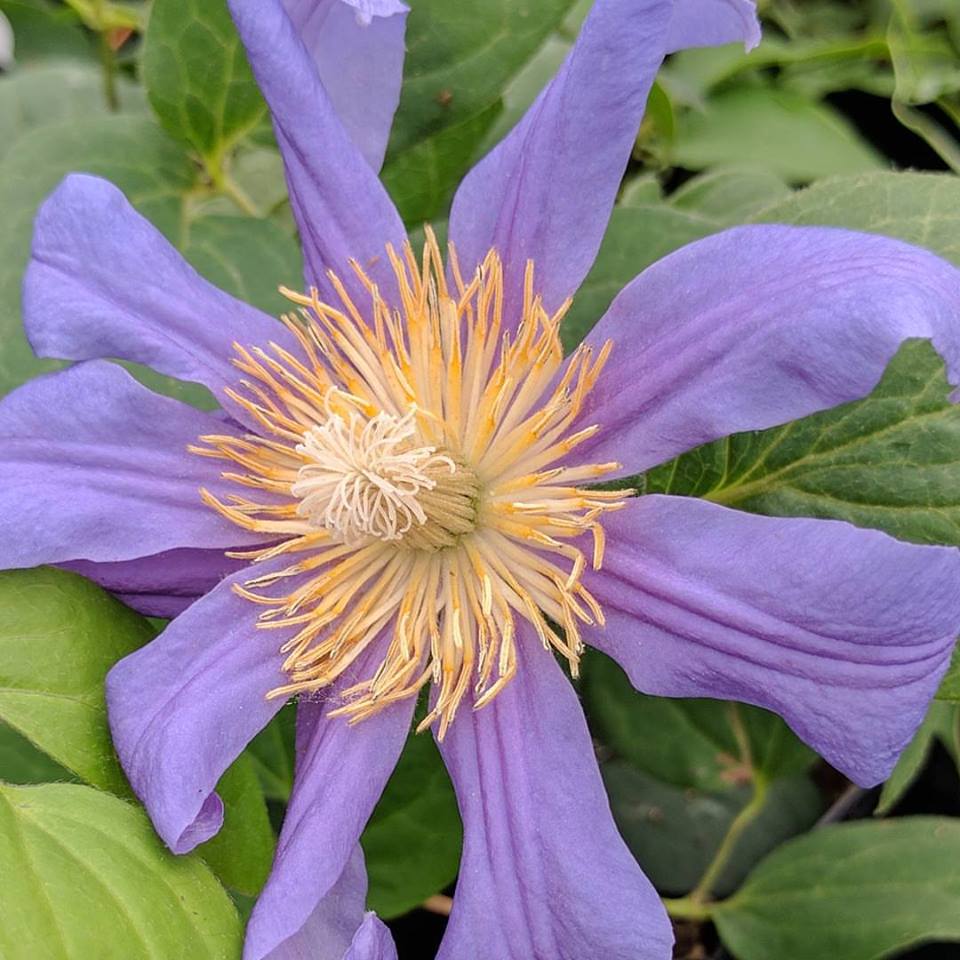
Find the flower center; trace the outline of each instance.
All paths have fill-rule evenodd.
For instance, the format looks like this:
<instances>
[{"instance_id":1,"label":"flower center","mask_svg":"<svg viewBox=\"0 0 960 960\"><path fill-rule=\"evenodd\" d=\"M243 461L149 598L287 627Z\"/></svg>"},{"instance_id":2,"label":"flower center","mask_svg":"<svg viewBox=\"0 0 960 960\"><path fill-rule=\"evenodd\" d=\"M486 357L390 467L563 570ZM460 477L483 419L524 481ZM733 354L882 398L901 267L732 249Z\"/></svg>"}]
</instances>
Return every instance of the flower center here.
<instances>
[{"instance_id":1,"label":"flower center","mask_svg":"<svg viewBox=\"0 0 960 960\"><path fill-rule=\"evenodd\" d=\"M322 424L310 427L294 450L305 459L290 490L301 501L296 512L318 528L325 528L351 545L367 537L400 542L415 549L436 550L448 547L476 527L478 485L475 473L433 446L416 446L416 408L399 418L383 411L368 420L355 410L346 417L333 413Z\"/></svg>"},{"instance_id":2,"label":"flower center","mask_svg":"<svg viewBox=\"0 0 960 960\"><path fill-rule=\"evenodd\" d=\"M235 524L262 535L264 546L237 555L253 562L289 560L233 588L261 608L257 626L286 633L280 645L288 680L267 697L312 693L337 683L367 650L378 666L340 694L343 703L335 711L357 722L433 683L432 709L421 726L437 723L441 739L463 701L477 709L492 701L516 674L520 622L527 622L542 644L566 658L575 677L582 649L581 624L603 624L603 611L582 581L586 567L600 568L604 551L603 515L622 506L630 491L587 488L620 467L578 458L578 447L600 428L581 419L585 400L600 374L611 345L595 353L586 345L564 358L558 326L570 303L550 314L535 294L533 265L528 263L516 317L506 314L502 263L492 249L472 278L462 278L452 246L448 269L430 232L422 255L386 248L397 290L390 303L357 263L353 265L362 295L358 301L335 274L327 275L336 303L284 290L301 312L284 318L288 345L236 346L235 364L243 377L228 395L257 426L256 434L204 436L194 452L230 463L222 478L235 487L223 500L202 489L203 500Z\"/></svg>"}]
</instances>

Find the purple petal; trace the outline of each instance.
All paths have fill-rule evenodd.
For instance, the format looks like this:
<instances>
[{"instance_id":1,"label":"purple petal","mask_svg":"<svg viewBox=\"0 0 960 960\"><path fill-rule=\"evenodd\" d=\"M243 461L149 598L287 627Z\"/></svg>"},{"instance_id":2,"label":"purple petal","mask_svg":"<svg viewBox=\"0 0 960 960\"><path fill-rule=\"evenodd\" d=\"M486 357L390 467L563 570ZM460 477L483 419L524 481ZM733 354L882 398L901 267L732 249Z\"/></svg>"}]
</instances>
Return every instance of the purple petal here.
<instances>
[{"instance_id":1,"label":"purple petal","mask_svg":"<svg viewBox=\"0 0 960 960\"><path fill-rule=\"evenodd\" d=\"M94 361L30 381L0 401L0 459L5 479L0 488L0 567L19 568L78 559L110 562L147 556L180 547L224 548L258 542L262 536L242 531L202 503L198 491L203 485L215 491L222 485L217 461L190 454L185 448L203 434L232 432L223 421L172 399L153 394L115 364Z\"/></svg>"},{"instance_id":2,"label":"purple petal","mask_svg":"<svg viewBox=\"0 0 960 960\"><path fill-rule=\"evenodd\" d=\"M310 960L325 960L329 954L317 951L321 942L332 958L341 958L361 922L366 879L361 860L359 872L350 866L360 835L398 759L411 725L414 703L412 698L395 704L351 727L343 717L327 717L328 712L340 704L339 691L373 674L382 654L382 644L376 644L344 676L343 681L322 700L301 701L298 708L297 765L294 786L284 822L271 875L254 909L247 931L244 960L285 960L302 954L282 952L314 945ZM349 883L340 879L349 867L353 878ZM323 938L316 934L321 927L327 931Z\"/></svg>"},{"instance_id":3,"label":"purple petal","mask_svg":"<svg viewBox=\"0 0 960 960\"><path fill-rule=\"evenodd\" d=\"M175 853L184 853L214 835L222 826L223 808L214 788L222 775L247 744L284 704L282 698L267 700L266 693L286 682L279 649L286 637L276 630L256 629L255 621L260 608L233 592L233 585L289 561L284 557L232 575L170 623L154 641L120 661L108 674L106 685L108 716L117 752L134 791L143 802L160 836Z\"/></svg>"},{"instance_id":4,"label":"purple petal","mask_svg":"<svg viewBox=\"0 0 960 960\"><path fill-rule=\"evenodd\" d=\"M325 274L329 268L339 273L352 291L358 290L348 260L354 257L387 292L394 288L393 276L385 255L385 246L389 241L399 248L406 236L403 225L381 182L341 123L309 53L279 0L229 0L229 4L258 82L271 109L277 139L284 158L292 208L299 227L304 254L307 284L316 286L327 295L331 290Z\"/></svg>"},{"instance_id":5,"label":"purple petal","mask_svg":"<svg viewBox=\"0 0 960 960\"><path fill-rule=\"evenodd\" d=\"M341 122L373 169L378 171L382 164L393 118L399 99L402 76L407 6L394 0L283 0L284 6L313 60L321 82Z\"/></svg>"},{"instance_id":6,"label":"purple petal","mask_svg":"<svg viewBox=\"0 0 960 960\"><path fill-rule=\"evenodd\" d=\"M274 339L293 349L293 339L278 321L215 288L196 273L153 226L130 206L121 192L107 181L86 175L70 174L42 206L35 223L32 256L24 281L24 321L29 340L38 355L73 360L117 358L141 362L169 376L206 385L227 407L222 388L240 379L232 363L234 342L265 345ZM277 281L292 283L296 278L278 276Z\"/></svg>"},{"instance_id":7,"label":"purple petal","mask_svg":"<svg viewBox=\"0 0 960 960\"><path fill-rule=\"evenodd\" d=\"M342 960L397 960L397 951L391 933L385 924L373 913L369 912L365 916L363 921L354 938L348 951Z\"/></svg>"},{"instance_id":8,"label":"purple petal","mask_svg":"<svg viewBox=\"0 0 960 960\"><path fill-rule=\"evenodd\" d=\"M595 345L612 338L615 350L582 414L587 422L601 423L604 429L580 449L585 457L622 460L629 472L644 470L699 444L740 431L767 428L865 395L875 386L892 356L906 337L930 337L946 361L951 382L960 384L960 271L927 251L884 237L827 228L751 226L726 231L688 245L651 266L625 288L587 339Z\"/></svg>"},{"instance_id":9,"label":"purple petal","mask_svg":"<svg viewBox=\"0 0 960 960\"><path fill-rule=\"evenodd\" d=\"M100 563L82 560L63 563L63 567L86 577L117 596L126 604L139 612L148 616L171 618L178 615L201 596L209 592L225 577L241 569L246 562L226 557L223 550L180 548L150 556L124 561Z\"/></svg>"},{"instance_id":10,"label":"purple petal","mask_svg":"<svg viewBox=\"0 0 960 960\"><path fill-rule=\"evenodd\" d=\"M710 20L703 20L702 29L690 29L689 17L713 17L720 41L730 39L729 21L715 12L720 0L685 3L672 21L673 5L669 0L597 0L568 59L514 130L465 178L453 201L449 236L457 244L463 269L472 270L492 246L498 249L504 261L508 293L515 312L527 259L536 264L536 286L549 310L555 308L577 289L594 260L641 121L649 89L666 52L680 44L709 42ZM757 29L755 18L744 22L738 38L753 40Z\"/></svg>"},{"instance_id":11,"label":"purple petal","mask_svg":"<svg viewBox=\"0 0 960 960\"><path fill-rule=\"evenodd\" d=\"M748 51L760 43L761 33L753 0L674 0L673 12L667 35L666 49L668 53L694 47L710 46L743 41Z\"/></svg>"},{"instance_id":12,"label":"purple petal","mask_svg":"<svg viewBox=\"0 0 960 960\"><path fill-rule=\"evenodd\" d=\"M735 699L780 713L798 735L847 776L866 787L884 780L917 728L945 670L960 626L960 552L952 548L906 544L879 532L829 520L772 518L744 513L696 499L644 495L606 520L607 546L603 572L588 575L585 582L606 613L606 628L585 630L584 639L618 660L637 688L654 695Z\"/></svg>"},{"instance_id":13,"label":"purple petal","mask_svg":"<svg viewBox=\"0 0 960 960\"><path fill-rule=\"evenodd\" d=\"M579 702L563 672L530 629L524 628L518 638L518 675L491 704L474 713L463 707L440 747L456 788L465 831L461 866L453 908L438 960L598 960L666 960L670 955L671 927L659 899L615 829Z\"/></svg>"}]
</instances>

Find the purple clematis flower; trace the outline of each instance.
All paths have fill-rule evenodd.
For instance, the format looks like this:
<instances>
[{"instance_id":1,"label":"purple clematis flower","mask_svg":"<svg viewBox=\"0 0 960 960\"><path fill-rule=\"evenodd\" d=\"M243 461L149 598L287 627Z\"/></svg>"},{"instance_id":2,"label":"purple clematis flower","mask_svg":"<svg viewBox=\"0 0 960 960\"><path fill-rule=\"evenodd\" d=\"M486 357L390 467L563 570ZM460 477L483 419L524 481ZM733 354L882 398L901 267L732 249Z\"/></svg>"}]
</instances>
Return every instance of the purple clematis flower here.
<instances>
[{"instance_id":1,"label":"purple clematis flower","mask_svg":"<svg viewBox=\"0 0 960 960\"><path fill-rule=\"evenodd\" d=\"M296 779L273 870L247 928L246 960L394 958L387 928L364 909L366 878L357 839L403 747L419 689L432 687L429 716L457 792L466 835L454 906L440 954L446 960L665 960L673 940L666 913L614 827L578 701L555 655L575 672L585 644L616 657L639 689L657 695L731 698L773 709L829 761L861 785L882 781L921 720L960 628L960 554L832 521L759 517L698 500L597 489L715 438L781 423L867 394L904 338L930 337L960 383L960 272L930 253L890 239L838 230L761 226L730 230L684 248L644 271L621 293L579 350L564 360L557 335L563 314L597 251L654 74L666 53L688 46L759 39L749 0L597 0L566 63L511 134L466 177L454 200L447 262L431 236L418 257L377 175L399 89L404 13L392 0L230 0L234 17L272 112L305 254L307 294L289 293L301 312L283 325L206 284L109 183L71 175L40 210L24 297L27 331L38 354L85 362L22 387L0 404L5 477L1 563L12 568L63 562L103 583L140 610L176 618L154 642L117 664L107 681L114 742L133 786L170 849L184 853L217 832L224 816L215 783L288 696L299 694ZM211 388L224 409L212 415L153 394L105 359L120 357Z\"/></svg>"}]
</instances>

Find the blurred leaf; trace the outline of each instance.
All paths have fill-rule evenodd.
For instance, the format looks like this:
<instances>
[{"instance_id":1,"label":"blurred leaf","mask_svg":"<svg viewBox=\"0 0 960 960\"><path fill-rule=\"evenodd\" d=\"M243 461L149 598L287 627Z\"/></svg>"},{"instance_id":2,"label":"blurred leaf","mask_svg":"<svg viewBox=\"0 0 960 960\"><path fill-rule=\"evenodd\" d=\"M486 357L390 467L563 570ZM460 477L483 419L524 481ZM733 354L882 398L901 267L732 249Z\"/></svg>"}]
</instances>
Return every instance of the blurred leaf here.
<instances>
[{"instance_id":1,"label":"blurred leaf","mask_svg":"<svg viewBox=\"0 0 960 960\"><path fill-rule=\"evenodd\" d=\"M241 949L242 929L234 907L211 873L195 856L172 856L157 838L144 814L128 803L84 786L65 784L14 786L0 784L0 875L4 876L4 909L0 923L0 954L7 960L36 960L40 957L93 958L100 960L149 960L153 958L189 957L193 960L235 960Z\"/></svg>"},{"instance_id":2,"label":"blurred leaf","mask_svg":"<svg viewBox=\"0 0 960 960\"><path fill-rule=\"evenodd\" d=\"M790 187L777 175L768 171L745 169L721 169L707 172L689 180L670 196L670 204L679 209L713 219L726 226L741 223L744 219L776 200L791 195Z\"/></svg>"},{"instance_id":3,"label":"blurred leaf","mask_svg":"<svg viewBox=\"0 0 960 960\"><path fill-rule=\"evenodd\" d=\"M411 5L406 34L407 53L400 104L393 128L389 156L399 153L438 130L478 114L499 99L509 81L518 74L571 9L574 0L494 0L473 4L450 3L446 0L421 0Z\"/></svg>"},{"instance_id":4,"label":"blurred leaf","mask_svg":"<svg viewBox=\"0 0 960 960\"><path fill-rule=\"evenodd\" d=\"M889 235L930 249L960 266L960 179L951 175L898 172L884 172L855 176L833 177L819 182L763 209L750 218L756 222L838 226Z\"/></svg>"},{"instance_id":5,"label":"blurred leaf","mask_svg":"<svg viewBox=\"0 0 960 960\"><path fill-rule=\"evenodd\" d=\"M455 797L447 774L432 738L428 735L412 735L408 740L398 765L361 838L369 877L368 905L383 917L388 918L405 913L453 882L458 868L462 831Z\"/></svg>"},{"instance_id":6,"label":"blurred leaf","mask_svg":"<svg viewBox=\"0 0 960 960\"><path fill-rule=\"evenodd\" d=\"M39 749L7 723L0 721L0 780L19 784L73 780L72 775Z\"/></svg>"},{"instance_id":7,"label":"blurred leaf","mask_svg":"<svg viewBox=\"0 0 960 960\"><path fill-rule=\"evenodd\" d=\"M275 145L270 147L252 145L246 140L230 159L229 174L233 183L262 217L274 214L287 203L288 196L282 157ZM199 201L193 208L193 216L197 219L208 216L249 217L249 213L241 209L234 199L224 194L215 194ZM293 234L295 230L291 229L287 233Z\"/></svg>"},{"instance_id":8,"label":"blurred leaf","mask_svg":"<svg viewBox=\"0 0 960 960\"><path fill-rule=\"evenodd\" d=\"M732 898L717 905L711 913L724 944L741 960L822 960L827 957L848 960L875 960L927 940L960 940L960 822L944 818L920 817L887 821L874 821L828 826L785 844L764 860Z\"/></svg>"},{"instance_id":9,"label":"blurred leaf","mask_svg":"<svg viewBox=\"0 0 960 960\"><path fill-rule=\"evenodd\" d=\"M256 895L265 883L272 864L275 843L262 790L259 783L254 763L247 754L241 754L220 780L216 788L225 806L224 826L218 834L197 848L197 852L227 886L248 896Z\"/></svg>"},{"instance_id":10,"label":"blurred leaf","mask_svg":"<svg viewBox=\"0 0 960 960\"><path fill-rule=\"evenodd\" d=\"M130 792L114 754L107 725L103 688L105 674L116 661L151 640L154 630L145 620L93 584L76 575L51 568L0 572L0 665L0 716L59 762L91 784L125 796Z\"/></svg>"},{"instance_id":11,"label":"blurred leaf","mask_svg":"<svg viewBox=\"0 0 960 960\"><path fill-rule=\"evenodd\" d=\"M663 204L645 206L619 206L615 208L593 267L578 291L561 329L565 346L570 348L580 341L601 316L613 299L627 283L646 267L675 249L720 229L720 225L713 220L673 209Z\"/></svg>"},{"instance_id":12,"label":"blurred leaf","mask_svg":"<svg viewBox=\"0 0 960 960\"><path fill-rule=\"evenodd\" d=\"M690 111L678 118L678 131L673 157L679 165L697 170L718 165L735 164L748 156L753 164L791 181L805 181L829 175L867 171L883 167L885 161L863 140L844 117L828 105L815 103L791 92L758 87L733 89L717 95L708 101L703 112Z\"/></svg>"},{"instance_id":13,"label":"blurred leaf","mask_svg":"<svg viewBox=\"0 0 960 960\"><path fill-rule=\"evenodd\" d=\"M887 35L887 39L896 79L894 98L905 104L928 104L947 94L960 91L960 59L944 31L920 28L907 11L902 10L892 15Z\"/></svg>"},{"instance_id":14,"label":"blurred leaf","mask_svg":"<svg viewBox=\"0 0 960 960\"><path fill-rule=\"evenodd\" d=\"M939 739L954 751L954 733L957 717L957 707L935 701L930 704L927 716L911 742L903 752L894 770L883 786L874 814L878 816L886 815L903 797L925 765L935 740Z\"/></svg>"},{"instance_id":15,"label":"blurred leaf","mask_svg":"<svg viewBox=\"0 0 960 960\"><path fill-rule=\"evenodd\" d=\"M38 128L19 138L0 165L0 208L4 214L4 227L0 237L0 393L57 364L53 361L37 361L27 344L20 319L20 286L28 256L34 216L42 200L53 190L67 172L79 170L106 177L123 190L134 205L168 235L177 240L181 228L180 199L193 184L194 171L179 146L146 117L119 115L59 122Z\"/></svg>"},{"instance_id":16,"label":"blurred leaf","mask_svg":"<svg viewBox=\"0 0 960 960\"><path fill-rule=\"evenodd\" d=\"M951 390L940 357L926 340L905 342L891 362L877 388L866 398L815 414L784 426L738 434L693 450L647 473L645 491L697 496L753 512L779 516L809 516L839 519L885 531L903 540L960 545L960 413L948 399Z\"/></svg>"},{"instance_id":17,"label":"blurred leaf","mask_svg":"<svg viewBox=\"0 0 960 960\"><path fill-rule=\"evenodd\" d=\"M626 179L617 202L621 206L655 206L663 201L663 190L656 174L646 173Z\"/></svg>"},{"instance_id":18,"label":"blurred leaf","mask_svg":"<svg viewBox=\"0 0 960 960\"><path fill-rule=\"evenodd\" d=\"M0 160L4 157L18 137L35 127L65 119L79 119L109 112L104 93L102 71L93 64L48 61L41 65L16 71L11 76L0 78ZM121 111L141 112L146 106L141 87L122 77L117 79L117 90Z\"/></svg>"},{"instance_id":19,"label":"blurred leaf","mask_svg":"<svg viewBox=\"0 0 960 960\"><path fill-rule=\"evenodd\" d=\"M14 31L15 43L15 60L17 67L49 59L72 58L87 60L92 58L93 50L90 41L80 26L76 15L68 9L48 3L44 0L0 0L0 11L7 17Z\"/></svg>"},{"instance_id":20,"label":"blurred leaf","mask_svg":"<svg viewBox=\"0 0 960 960\"><path fill-rule=\"evenodd\" d=\"M688 892L698 883L737 814L751 797L748 786L711 793L690 787L682 788L661 782L622 761L612 761L601 767L617 827L648 877L661 893L678 895ZM776 781L769 790L762 810L741 835L712 892L722 896L736 889L756 862L786 840L812 827L824 806L818 792L806 776L795 776Z\"/></svg>"},{"instance_id":21,"label":"blurred leaf","mask_svg":"<svg viewBox=\"0 0 960 960\"><path fill-rule=\"evenodd\" d=\"M801 772L811 765L816 756L793 735L784 722L776 715L754 707L711 700L660 698L639 694L615 662L593 650L584 666L581 689L592 730L603 744L638 769L664 783L705 792L729 791L750 782L755 770L767 781ZM751 764L744 760L733 723L741 724L750 744Z\"/></svg>"},{"instance_id":22,"label":"blurred leaf","mask_svg":"<svg viewBox=\"0 0 960 960\"><path fill-rule=\"evenodd\" d=\"M293 785L296 706L291 702L280 710L274 718L254 739L248 747L248 753L253 763L264 793L268 799L287 802Z\"/></svg>"},{"instance_id":23,"label":"blurred leaf","mask_svg":"<svg viewBox=\"0 0 960 960\"><path fill-rule=\"evenodd\" d=\"M390 193L405 223L412 226L427 222L447 212L446 208L454 190L474 159L478 145L501 111L502 105L498 100L477 114L462 121L445 127L437 133L426 137L407 149L391 156L382 173L382 180Z\"/></svg>"},{"instance_id":24,"label":"blurred leaf","mask_svg":"<svg viewBox=\"0 0 960 960\"><path fill-rule=\"evenodd\" d=\"M142 73L149 98L162 124L172 135L186 139L207 162L212 174L219 170L224 152L259 121L266 111L266 105L255 83L242 45L226 6L226 0L154 0L144 44Z\"/></svg>"}]
</instances>

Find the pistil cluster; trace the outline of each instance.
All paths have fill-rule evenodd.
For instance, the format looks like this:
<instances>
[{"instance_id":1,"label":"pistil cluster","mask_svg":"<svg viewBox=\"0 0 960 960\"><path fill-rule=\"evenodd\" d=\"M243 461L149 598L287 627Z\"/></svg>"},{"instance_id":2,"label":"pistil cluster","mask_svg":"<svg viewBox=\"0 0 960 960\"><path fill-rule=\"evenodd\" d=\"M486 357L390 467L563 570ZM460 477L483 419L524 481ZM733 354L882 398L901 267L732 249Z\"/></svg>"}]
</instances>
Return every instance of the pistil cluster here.
<instances>
[{"instance_id":1,"label":"pistil cluster","mask_svg":"<svg viewBox=\"0 0 960 960\"><path fill-rule=\"evenodd\" d=\"M520 322L514 335L504 329L503 270L494 250L469 280L463 279L451 247L448 274L431 233L419 259L410 247L386 250L396 278L399 301L388 303L358 263L351 264L366 294L358 304L337 276L329 275L338 304L284 290L300 311L283 318L298 347L235 345L241 379L230 395L261 428L259 434L204 436L193 452L231 462L224 475L239 491L223 500L201 490L204 500L235 524L269 537L269 546L235 555L255 561L287 556L290 564L250 580L237 591L263 608L257 625L291 634L281 647L289 682L267 696L314 692L333 684L373 644L379 665L374 673L346 690L338 712L358 721L433 682L435 691L423 727L436 723L441 738L469 690L476 708L490 702L515 675L517 621L528 620L544 645L562 654L575 676L582 648L580 624L603 623L602 610L580 580L587 565L601 566L604 542L601 515L622 506L628 492L582 488L619 468L617 463L577 464L573 453L598 427L577 428L579 413L609 354L609 342L596 356L583 345L564 361L558 328L569 303L550 315L534 292L534 265L527 266Z\"/></svg>"}]
</instances>

